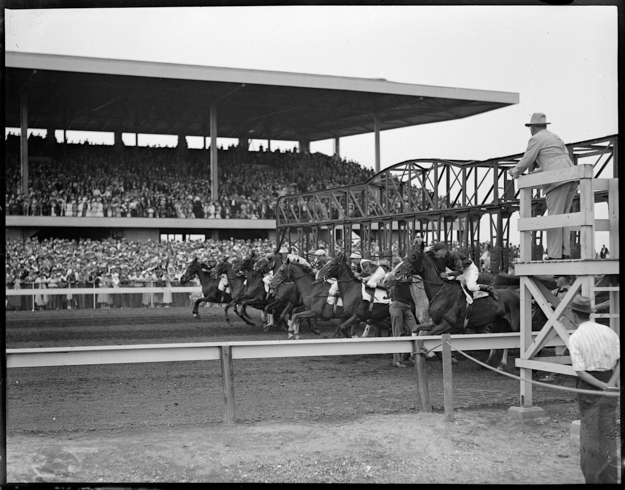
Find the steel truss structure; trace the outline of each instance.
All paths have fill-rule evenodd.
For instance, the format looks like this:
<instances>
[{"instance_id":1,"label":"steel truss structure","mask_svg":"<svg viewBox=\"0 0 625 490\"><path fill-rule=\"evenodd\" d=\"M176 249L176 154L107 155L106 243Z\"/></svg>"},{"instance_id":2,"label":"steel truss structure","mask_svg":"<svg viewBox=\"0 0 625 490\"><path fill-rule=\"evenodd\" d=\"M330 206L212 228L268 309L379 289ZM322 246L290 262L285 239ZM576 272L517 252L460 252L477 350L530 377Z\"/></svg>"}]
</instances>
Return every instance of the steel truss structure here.
<instances>
[{"instance_id":1,"label":"steel truss structure","mask_svg":"<svg viewBox=\"0 0 625 490\"><path fill-rule=\"evenodd\" d=\"M482 161L466 161L435 159L418 159L405 161L384 169L365 183L281 197L276 206L276 227L279 246L286 243L296 246L301 253L318 246L320 240L328 241L330 254L340 248L348 252L352 250L352 237L361 240L360 249L365 257L377 253L389 258L393 252L403 257L416 233L423 235L428 242L444 241L450 244L454 241L475 260L479 260L480 240L489 240L501 258L492 272L507 271L511 215L519 210L519 193L507 171L519 162L523 154ZM567 148L575 164L589 164L594 166L594 177L618 178L618 147L617 134L601 138L568 144ZM534 191L531 209L534 216L544 215L546 207L541 191ZM488 220L489 236L482 238L480 232L484 220ZM543 232L538 231L534 233L534 244L541 245ZM580 205L576 200L574 211ZM598 200L607 199L607 194Z\"/></svg>"}]
</instances>

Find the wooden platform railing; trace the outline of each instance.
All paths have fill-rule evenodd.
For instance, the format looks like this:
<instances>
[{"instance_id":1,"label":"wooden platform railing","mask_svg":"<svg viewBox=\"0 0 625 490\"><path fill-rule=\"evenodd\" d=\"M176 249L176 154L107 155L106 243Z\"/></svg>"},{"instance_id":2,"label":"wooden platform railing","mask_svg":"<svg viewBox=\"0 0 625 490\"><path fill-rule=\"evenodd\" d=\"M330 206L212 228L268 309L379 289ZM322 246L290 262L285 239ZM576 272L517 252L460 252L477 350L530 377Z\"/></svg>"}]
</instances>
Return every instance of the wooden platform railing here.
<instances>
[{"instance_id":1,"label":"wooden platform railing","mask_svg":"<svg viewBox=\"0 0 625 490\"><path fill-rule=\"evenodd\" d=\"M531 379L533 369L569 375L575 375L568 356L537 357L538 352L553 338L558 337L568 346L569 332L575 328L565 314L573 298L578 294L589 296L594 304L596 291L610 291L610 313L599 315L610 319L610 325L618 334L620 329L618 276L619 272L619 240L618 179L593 179L593 165L580 165L564 170L542 172L523 176L518 179L520 194L520 216L518 227L521 236L520 251L520 261L515 267L515 274L520 276L521 316L521 354L515 365L521 369L521 406L532 406L532 384L523 381ZM580 212L549 216L531 217L532 189L551 183L579 180ZM580 232L580 259L567 260L531 261L532 232L564 227ZM537 279L537 275L566 275L576 277L564 299L558 299ZM610 259L596 259L595 246L595 231L609 231ZM595 192L604 192L608 190L608 219L595 219ZM547 321L536 337L532 332L532 302L536 303L545 313ZM610 276L610 286L595 287L595 277Z\"/></svg>"}]
</instances>

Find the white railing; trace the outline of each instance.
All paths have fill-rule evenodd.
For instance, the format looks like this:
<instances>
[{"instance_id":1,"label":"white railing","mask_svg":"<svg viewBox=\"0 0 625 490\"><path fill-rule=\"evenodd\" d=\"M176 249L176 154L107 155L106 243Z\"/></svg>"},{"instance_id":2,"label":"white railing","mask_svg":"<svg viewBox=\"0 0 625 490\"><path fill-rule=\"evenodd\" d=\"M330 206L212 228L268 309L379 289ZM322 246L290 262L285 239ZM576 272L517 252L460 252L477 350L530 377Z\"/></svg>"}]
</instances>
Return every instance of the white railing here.
<instances>
[{"instance_id":1,"label":"white railing","mask_svg":"<svg viewBox=\"0 0 625 490\"><path fill-rule=\"evenodd\" d=\"M96 288L38 288L6 289L5 293L7 297L14 297L19 296L26 297L30 297L31 304L27 309L35 309L35 297L44 295L49 296L63 296L70 295L74 298L80 295L93 297L93 303L88 309L97 308L97 295L101 294L118 295L130 294L135 295L146 293L150 295L150 306L155 306L154 295L169 292L173 294L188 293L202 294L202 286L185 286L165 287L149 286L147 287L120 287L116 288L112 287Z\"/></svg>"},{"instance_id":2,"label":"white railing","mask_svg":"<svg viewBox=\"0 0 625 490\"><path fill-rule=\"evenodd\" d=\"M233 360L297 357L313 357L421 352L421 347L433 352L443 351L441 336L406 337L333 339L266 341L250 341L137 345L7 349L7 368L34 368L56 366L162 362L221 361L222 383L224 394L224 422L231 423L236 421ZM451 336L454 346L464 351L520 348L520 333L472 334ZM558 337L548 341L547 346L564 345ZM419 385L418 390L427 393L427 380L424 387Z\"/></svg>"}]
</instances>

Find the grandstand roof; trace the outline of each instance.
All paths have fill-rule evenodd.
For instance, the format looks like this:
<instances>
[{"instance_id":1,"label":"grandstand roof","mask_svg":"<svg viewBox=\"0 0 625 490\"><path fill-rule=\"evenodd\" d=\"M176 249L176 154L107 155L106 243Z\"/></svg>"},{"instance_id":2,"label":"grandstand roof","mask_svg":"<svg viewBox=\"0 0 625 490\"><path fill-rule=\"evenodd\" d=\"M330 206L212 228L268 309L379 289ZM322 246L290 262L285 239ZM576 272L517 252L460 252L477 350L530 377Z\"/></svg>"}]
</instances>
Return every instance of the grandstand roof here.
<instances>
[{"instance_id":1,"label":"grandstand roof","mask_svg":"<svg viewBox=\"0 0 625 490\"><path fill-rule=\"evenodd\" d=\"M28 127L33 128L202 136L209 136L209 106L216 103L218 118L218 137L298 141L303 140L314 141L374 132L374 113L379 116L380 130L385 130L462 118L518 103L519 95L515 93L397 83L384 80L189 65L28 53L5 51L6 127L20 127L20 90L26 89L28 97Z\"/></svg>"}]
</instances>

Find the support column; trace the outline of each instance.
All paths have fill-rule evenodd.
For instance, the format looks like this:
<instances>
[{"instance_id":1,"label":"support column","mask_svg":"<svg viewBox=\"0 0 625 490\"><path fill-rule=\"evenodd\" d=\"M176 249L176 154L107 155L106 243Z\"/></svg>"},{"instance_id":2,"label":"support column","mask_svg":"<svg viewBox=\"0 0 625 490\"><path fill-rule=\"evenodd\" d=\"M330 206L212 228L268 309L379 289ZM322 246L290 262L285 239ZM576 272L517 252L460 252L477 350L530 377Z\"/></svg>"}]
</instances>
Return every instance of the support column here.
<instances>
[{"instance_id":1,"label":"support column","mask_svg":"<svg viewBox=\"0 0 625 490\"><path fill-rule=\"evenodd\" d=\"M20 125L21 135L20 139L21 159L21 186L24 203L29 202L28 173L28 97L26 92L22 91L20 95Z\"/></svg>"},{"instance_id":2,"label":"support column","mask_svg":"<svg viewBox=\"0 0 625 490\"><path fill-rule=\"evenodd\" d=\"M309 154L310 152L310 143L309 141L304 139L300 139L299 142L299 152L303 154Z\"/></svg>"},{"instance_id":3,"label":"support column","mask_svg":"<svg viewBox=\"0 0 625 490\"><path fill-rule=\"evenodd\" d=\"M334 157L337 157L335 158L340 159L340 139L339 137L335 137L334 140Z\"/></svg>"},{"instance_id":4,"label":"support column","mask_svg":"<svg viewBox=\"0 0 625 490\"><path fill-rule=\"evenodd\" d=\"M210 167L211 189L211 198L214 202L219 198L218 177L218 160L217 137L217 110L214 104L210 106L210 135L211 139L210 152Z\"/></svg>"},{"instance_id":5,"label":"support column","mask_svg":"<svg viewBox=\"0 0 625 490\"><path fill-rule=\"evenodd\" d=\"M374 116L374 125L375 147L375 169L376 173L380 172L381 167L380 158L380 122L379 117L376 113Z\"/></svg>"},{"instance_id":6,"label":"support column","mask_svg":"<svg viewBox=\"0 0 625 490\"><path fill-rule=\"evenodd\" d=\"M244 152L248 152L249 150L249 146L250 142L249 138L245 137L239 137L238 140L239 151Z\"/></svg>"}]
</instances>

